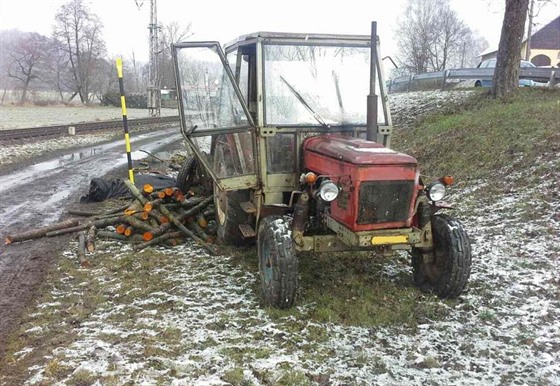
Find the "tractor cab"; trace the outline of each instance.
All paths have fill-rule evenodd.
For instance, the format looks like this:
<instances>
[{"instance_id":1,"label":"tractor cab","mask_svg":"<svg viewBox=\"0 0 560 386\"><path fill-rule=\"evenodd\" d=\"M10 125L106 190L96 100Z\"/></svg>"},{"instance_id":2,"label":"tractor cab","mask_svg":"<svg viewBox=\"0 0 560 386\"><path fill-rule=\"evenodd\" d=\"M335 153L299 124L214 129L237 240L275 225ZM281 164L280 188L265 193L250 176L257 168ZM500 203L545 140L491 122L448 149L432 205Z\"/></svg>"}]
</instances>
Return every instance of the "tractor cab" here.
<instances>
[{"instance_id":1,"label":"tractor cab","mask_svg":"<svg viewBox=\"0 0 560 386\"><path fill-rule=\"evenodd\" d=\"M444 236L433 232L451 222L446 215L434 215L439 209L436 204L445 194L444 180L423 184L415 158L390 149L391 121L375 22L370 36L258 32L240 37L223 48L216 42L187 42L173 45L182 133L198 164L213 181L219 238L228 243L243 244L257 240L264 303L283 308L294 304L298 285L297 254L302 251L326 252L352 250L374 250L383 254L391 254L398 250L410 250L417 283L444 296L458 296L467 282L447 277L448 244L438 258L435 240ZM470 246L461 225L453 219L461 231L461 259L469 261L462 278L470 272Z\"/></svg>"}]
</instances>

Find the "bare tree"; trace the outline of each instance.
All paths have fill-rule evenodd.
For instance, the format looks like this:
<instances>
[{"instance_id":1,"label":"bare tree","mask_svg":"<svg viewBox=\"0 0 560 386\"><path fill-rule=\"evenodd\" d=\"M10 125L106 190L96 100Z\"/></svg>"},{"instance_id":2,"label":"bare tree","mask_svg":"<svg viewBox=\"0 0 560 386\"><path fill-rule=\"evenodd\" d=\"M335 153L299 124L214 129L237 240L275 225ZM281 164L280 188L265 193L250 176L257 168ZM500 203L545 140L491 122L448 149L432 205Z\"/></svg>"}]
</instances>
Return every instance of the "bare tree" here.
<instances>
[{"instance_id":1,"label":"bare tree","mask_svg":"<svg viewBox=\"0 0 560 386\"><path fill-rule=\"evenodd\" d=\"M172 58L171 49L173 43L182 41L192 36L191 27L191 23L184 27L180 22L173 21L164 26L161 36L161 45L160 43L161 50L159 60L159 65L160 83L163 88L175 88L175 75Z\"/></svg>"},{"instance_id":2,"label":"bare tree","mask_svg":"<svg viewBox=\"0 0 560 386\"><path fill-rule=\"evenodd\" d=\"M40 34L34 33L29 33L12 43L8 48L9 63L8 70L8 77L18 80L21 87L22 93L20 103L25 102L28 90L32 81L39 78L42 64L44 64L44 60L47 56L47 50L46 50L48 39Z\"/></svg>"},{"instance_id":3,"label":"bare tree","mask_svg":"<svg viewBox=\"0 0 560 386\"><path fill-rule=\"evenodd\" d=\"M73 84L74 93L79 96L82 103L88 103L91 97L90 92L91 83L97 65L105 52L105 45L102 35L102 24L97 16L91 12L85 4L83 0L72 0L61 7L55 17L55 24L53 35L61 44L68 57Z\"/></svg>"},{"instance_id":4,"label":"bare tree","mask_svg":"<svg viewBox=\"0 0 560 386\"><path fill-rule=\"evenodd\" d=\"M8 90L13 90L16 84L16 80L8 76L8 74L11 62L9 56L9 52L8 48L12 46L18 39L22 38L25 34L17 30L0 30L0 83L2 90L0 101L3 104Z\"/></svg>"},{"instance_id":5,"label":"bare tree","mask_svg":"<svg viewBox=\"0 0 560 386\"><path fill-rule=\"evenodd\" d=\"M459 18L454 10L450 8L449 0L409 0L403 17L399 22L397 28L397 41L400 51L399 65L412 73L422 73L430 71L440 71L447 68L460 66L465 60L469 61L479 53L474 53L476 37L463 21Z\"/></svg>"},{"instance_id":6,"label":"bare tree","mask_svg":"<svg viewBox=\"0 0 560 386\"><path fill-rule=\"evenodd\" d=\"M506 5L499 46L497 56L496 66L492 86L490 93L495 98L499 98L507 94L512 92L518 88L520 66L521 54L520 50L523 37L526 18L529 4L529 0L506 0Z\"/></svg>"}]
</instances>

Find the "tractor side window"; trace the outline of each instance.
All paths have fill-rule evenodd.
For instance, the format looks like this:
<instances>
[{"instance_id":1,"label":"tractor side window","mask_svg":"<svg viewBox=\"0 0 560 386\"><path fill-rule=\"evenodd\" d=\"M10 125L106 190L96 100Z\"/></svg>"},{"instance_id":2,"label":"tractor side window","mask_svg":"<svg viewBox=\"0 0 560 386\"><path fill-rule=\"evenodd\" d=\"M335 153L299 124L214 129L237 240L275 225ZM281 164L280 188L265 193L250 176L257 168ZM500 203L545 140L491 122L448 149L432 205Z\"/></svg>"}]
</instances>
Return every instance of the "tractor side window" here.
<instances>
[{"instance_id":1,"label":"tractor side window","mask_svg":"<svg viewBox=\"0 0 560 386\"><path fill-rule=\"evenodd\" d=\"M237 51L230 52L227 56L228 63L232 72L234 76L235 81L237 84L245 101L248 102L248 67L249 55L243 54L239 50L235 50Z\"/></svg>"},{"instance_id":2,"label":"tractor side window","mask_svg":"<svg viewBox=\"0 0 560 386\"><path fill-rule=\"evenodd\" d=\"M181 94L183 105L183 115L189 128L196 127L200 129L214 129L238 127L247 127L249 124L240 102L229 79L218 53L215 48L209 47L177 49L177 56Z\"/></svg>"},{"instance_id":3,"label":"tractor side window","mask_svg":"<svg viewBox=\"0 0 560 386\"><path fill-rule=\"evenodd\" d=\"M255 162L253 154L253 144L254 140L252 132L240 132L238 133L219 134L197 137L193 137L192 140L198 148L209 165L218 178L226 178L255 173Z\"/></svg>"},{"instance_id":4,"label":"tractor side window","mask_svg":"<svg viewBox=\"0 0 560 386\"><path fill-rule=\"evenodd\" d=\"M276 134L275 136L267 138L267 168L269 173L293 173L295 170L295 162L296 158L295 151L295 138L294 134Z\"/></svg>"}]
</instances>

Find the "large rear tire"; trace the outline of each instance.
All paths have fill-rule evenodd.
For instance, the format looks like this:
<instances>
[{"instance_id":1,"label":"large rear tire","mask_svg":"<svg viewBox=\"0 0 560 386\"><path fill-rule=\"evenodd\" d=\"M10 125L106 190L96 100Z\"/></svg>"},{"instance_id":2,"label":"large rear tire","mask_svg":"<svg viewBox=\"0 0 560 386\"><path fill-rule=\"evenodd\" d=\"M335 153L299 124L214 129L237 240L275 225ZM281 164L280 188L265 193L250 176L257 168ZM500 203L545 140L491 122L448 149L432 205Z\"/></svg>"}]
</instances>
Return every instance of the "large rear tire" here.
<instances>
[{"instance_id":1,"label":"large rear tire","mask_svg":"<svg viewBox=\"0 0 560 386\"><path fill-rule=\"evenodd\" d=\"M191 155L186 158L178 174L177 179L177 186L182 192L186 194L189 190L192 185L195 178L196 170L198 165L197 161L195 157Z\"/></svg>"},{"instance_id":2,"label":"large rear tire","mask_svg":"<svg viewBox=\"0 0 560 386\"><path fill-rule=\"evenodd\" d=\"M415 284L424 291L433 292L442 298L456 298L464 291L470 275L471 267L471 248L467 233L461 223L453 217L443 214L433 215L431 220L434 245L432 262L424 263L421 251L416 249L412 253L412 264Z\"/></svg>"},{"instance_id":3,"label":"large rear tire","mask_svg":"<svg viewBox=\"0 0 560 386\"><path fill-rule=\"evenodd\" d=\"M298 269L297 258L291 235L291 218L280 216L269 216L261 220L258 235L258 244L259 268L261 279L261 290L263 302L267 305L282 309L290 308L295 302L298 285Z\"/></svg>"},{"instance_id":4,"label":"large rear tire","mask_svg":"<svg viewBox=\"0 0 560 386\"><path fill-rule=\"evenodd\" d=\"M250 241L244 238L239 227L240 224L247 224L249 220L249 215L242 208L240 204L249 200L250 195L248 190L230 191L221 191L218 186L214 183L214 202L216 211L217 231L218 238L227 244L236 245L238 246L247 244Z\"/></svg>"}]
</instances>

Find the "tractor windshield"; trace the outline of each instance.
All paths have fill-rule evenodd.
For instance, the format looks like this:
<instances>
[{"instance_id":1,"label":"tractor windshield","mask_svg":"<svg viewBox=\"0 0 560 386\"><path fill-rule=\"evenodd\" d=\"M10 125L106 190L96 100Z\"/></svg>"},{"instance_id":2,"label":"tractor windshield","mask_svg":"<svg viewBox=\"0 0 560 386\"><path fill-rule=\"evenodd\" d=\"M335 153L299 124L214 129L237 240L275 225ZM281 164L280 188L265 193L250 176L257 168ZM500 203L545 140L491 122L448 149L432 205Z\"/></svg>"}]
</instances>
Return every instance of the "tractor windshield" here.
<instances>
[{"instance_id":1,"label":"tractor windshield","mask_svg":"<svg viewBox=\"0 0 560 386\"><path fill-rule=\"evenodd\" d=\"M271 44L266 44L264 48L265 96L265 117L267 125L288 126L288 125L357 126L366 124L366 101L369 91L370 47L354 47ZM378 115L382 121L383 115L380 103ZM379 88L379 81L375 84Z\"/></svg>"}]
</instances>

